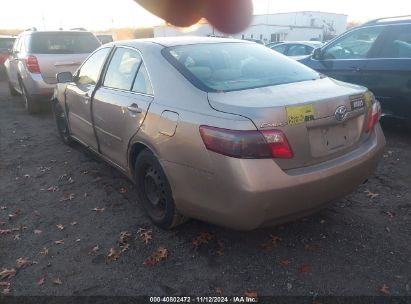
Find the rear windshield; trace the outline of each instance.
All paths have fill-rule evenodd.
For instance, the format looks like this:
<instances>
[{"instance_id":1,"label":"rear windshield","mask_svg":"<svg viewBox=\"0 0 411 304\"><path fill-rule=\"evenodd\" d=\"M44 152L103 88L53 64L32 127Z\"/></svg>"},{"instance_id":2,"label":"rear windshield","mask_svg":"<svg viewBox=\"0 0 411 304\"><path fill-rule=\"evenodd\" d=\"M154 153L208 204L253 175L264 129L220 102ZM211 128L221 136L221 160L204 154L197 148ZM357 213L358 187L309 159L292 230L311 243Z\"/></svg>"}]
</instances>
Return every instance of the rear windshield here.
<instances>
[{"instance_id":1,"label":"rear windshield","mask_svg":"<svg viewBox=\"0 0 411 304\"><path fill-rule=\"evenodd\" d=\"M14 43L15 39L16 38L0 38L0 49L8 49L12 47Z\"/></svg>"},{"instance_id":2,"label":"rear windshield","mask_svg":"<svg viewBox=\"0 0 411 304\"><path fill-rule=\"evenodd\" d=\"M31 37L30 52L38 54L78 54L91 53L101 45L97 38L93 34L86 32L76 32L70 33L60 32L62 33L56 32L58 33L36 33Z\"/></svg>"},{"instance_id":3,"label":"rear windshield","mask_svg":"<svg viewBox=\"0 0 411 304\"><path fill-rule=\"evenodd\" d=\"M253 43L235 43L228 43L202 44L180 46L164 49L163 54L182 74L196 86L201 89L209 92L242 90L316 79L320 77L317 72L264 46Z\"/></svg>"}]
</instances>

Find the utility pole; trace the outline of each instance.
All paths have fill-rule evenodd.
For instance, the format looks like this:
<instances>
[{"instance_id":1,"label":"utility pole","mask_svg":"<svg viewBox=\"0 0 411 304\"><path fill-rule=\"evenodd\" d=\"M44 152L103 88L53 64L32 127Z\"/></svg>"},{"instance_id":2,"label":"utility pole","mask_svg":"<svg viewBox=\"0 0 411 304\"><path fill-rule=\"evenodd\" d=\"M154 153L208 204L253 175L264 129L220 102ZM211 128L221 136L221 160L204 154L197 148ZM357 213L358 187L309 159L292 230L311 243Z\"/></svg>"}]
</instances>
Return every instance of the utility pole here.
<instances>
[{"instance_id":1,"label":"utility pole","mask_svg":"<svg viewBox=\"0 0 411 304\"><path fill-rule=\"evenodd\" d=\"M42 18L43 30L46 30L45 20L44 11L42 14Z\"/></svg>"}]
</instances>

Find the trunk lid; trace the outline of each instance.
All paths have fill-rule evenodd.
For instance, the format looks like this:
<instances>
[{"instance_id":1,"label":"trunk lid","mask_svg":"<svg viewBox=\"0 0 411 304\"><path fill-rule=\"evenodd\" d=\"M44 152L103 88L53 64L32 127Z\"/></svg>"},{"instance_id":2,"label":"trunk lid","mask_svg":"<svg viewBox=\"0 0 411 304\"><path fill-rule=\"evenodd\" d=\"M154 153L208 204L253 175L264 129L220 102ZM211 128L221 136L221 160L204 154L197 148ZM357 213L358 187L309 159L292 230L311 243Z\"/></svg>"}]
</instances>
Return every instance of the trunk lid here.
<instances>
[{"instance_id":1,"label":"trunk lid","mask_svg":"<svg viewBox=\"0 0 411 304\"><path fill-rule=\"evenodd\" d=\"M364 133L367 111L366 101L364 95L366 88L341 82L328 78L300 82L247 90L208 94L209 102L212 108L219 111L240 115L251 119L259 130L276 129L285 132L295 156L291 159L275 159L282 169L292 169L316 164L339 156L357 147L365 138Z\"/></svg>"},{"instance_id":2,"label":"trunk lid","mask_svg":"<svg viewBox=\"0 0 411 304\"><path fill-rule=\"evenodd\" d=\"M41 74L45 82L49 84L57 84L56 75L61 72L68 72L74 73L81 64L87 57L90 54L34 54L37 59L40 67Z\"/></svg>"}]
</instances>

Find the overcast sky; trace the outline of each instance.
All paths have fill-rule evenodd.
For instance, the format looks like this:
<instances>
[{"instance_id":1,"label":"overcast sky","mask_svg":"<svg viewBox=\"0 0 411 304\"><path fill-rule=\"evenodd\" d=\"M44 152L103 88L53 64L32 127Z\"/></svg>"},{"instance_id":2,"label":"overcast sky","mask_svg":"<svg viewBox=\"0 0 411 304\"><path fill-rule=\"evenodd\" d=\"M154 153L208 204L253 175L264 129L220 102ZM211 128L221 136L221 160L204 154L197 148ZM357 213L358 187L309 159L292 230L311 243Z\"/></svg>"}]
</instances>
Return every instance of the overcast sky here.
<instances>
[{"instance_id":1,"label":"overcast sky","mask_svg":"<svg viewBox=\"0 0 411 304\"><path fill-rule=\"evenodd\" d=\"M91 30L107 29L113 27L135 27L155 25L163 21L147 12L132 0L13 0L8 0L6 4L2 2L0 13L0 28L27 28L35 26L40 29L50 29L80 27L84 27ZM301 10L320 11L347 14L350 21L365 21L384 16L391 16L411 14L411 1L407 0L374 1L368 0L284 0L254 0L254 13L259 14L280 12L303 11Z\"/></svg>"}]
</instances>

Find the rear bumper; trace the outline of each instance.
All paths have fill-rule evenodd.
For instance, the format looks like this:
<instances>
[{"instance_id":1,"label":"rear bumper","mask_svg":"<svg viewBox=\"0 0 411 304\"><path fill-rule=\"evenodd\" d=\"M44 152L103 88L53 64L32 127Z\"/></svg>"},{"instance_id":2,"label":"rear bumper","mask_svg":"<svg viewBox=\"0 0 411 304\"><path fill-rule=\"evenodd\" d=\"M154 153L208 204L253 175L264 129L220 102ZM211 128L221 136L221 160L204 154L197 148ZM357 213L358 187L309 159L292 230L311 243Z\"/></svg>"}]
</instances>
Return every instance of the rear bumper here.
<instances>
[{"instance_id":1,"label":"rear bumper","mask_svg":"<svg viewBox=\"0 0 411 304\"><path fill-rule=\"evenodd\" d=\"M43 79L41 75L42 74L37 74L27 73L27 75L23 76L23 83L29 94L33 97L40 101L44 101L42 100L48 101L52 96L56 85L54 84L47 84Z\"/></svg>"},{"instance_id":2,"label":"rear bumper","mask_svg":"<svg viewBox=\"0 0 411 304\"><path fill-rule=\"evenodd\" d=\"M385 145L385 139L380 126L377 125L369 140L357 149L341 157L313 166L283 172L272 160L241 160L210 153L210 157L215 167L215 173L205 172L177 164L164 161L162 163L173 190L173 194L177 208L184 215L231 228L241 230L251 230L259 227L282 223L303 216L319 209L329 202L350 193L370 176L377 165Z\"/></svg>"}]
</instances>

